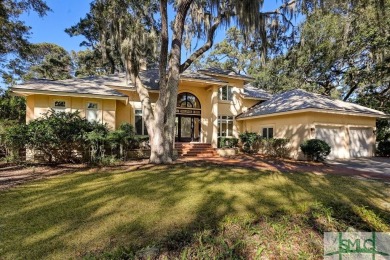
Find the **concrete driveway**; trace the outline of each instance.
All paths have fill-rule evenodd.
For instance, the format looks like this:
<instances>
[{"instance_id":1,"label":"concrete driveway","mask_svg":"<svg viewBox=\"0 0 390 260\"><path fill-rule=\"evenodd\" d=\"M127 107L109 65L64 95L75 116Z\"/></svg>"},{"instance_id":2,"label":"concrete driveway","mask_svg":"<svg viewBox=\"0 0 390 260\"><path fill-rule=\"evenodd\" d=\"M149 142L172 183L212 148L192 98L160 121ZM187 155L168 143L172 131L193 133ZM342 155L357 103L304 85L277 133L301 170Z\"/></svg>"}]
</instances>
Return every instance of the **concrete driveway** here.
<instances>
[{"instance_id":1,"label":"concrete driveway","mask_svg":"<svg viewBox=\"0 0 390 260\"><path fill-rule=\"evenodd\" d=\"M327 160L327 164L328 163L335 166L342 167L353 170L367 172L376 173L388 175L390 178L390 158L378 157L375 157L371 158L363 158L345 159L331 160Z\"/></svg>"}]
</instances>

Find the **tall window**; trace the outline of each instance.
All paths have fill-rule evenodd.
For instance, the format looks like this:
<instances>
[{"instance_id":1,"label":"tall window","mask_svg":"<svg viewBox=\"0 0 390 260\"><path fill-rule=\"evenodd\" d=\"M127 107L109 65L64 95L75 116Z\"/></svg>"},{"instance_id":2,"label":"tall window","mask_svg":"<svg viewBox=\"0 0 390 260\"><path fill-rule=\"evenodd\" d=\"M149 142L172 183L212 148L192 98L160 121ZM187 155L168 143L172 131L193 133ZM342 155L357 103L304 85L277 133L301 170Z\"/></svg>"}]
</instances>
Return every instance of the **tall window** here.
<instances>
[{"instance_id":1,"label":"tall window","mask_svg":"<svg viewBox=\"0 0 390 260\"><path fill-rule=\"evenodd\" d=\"M135 124L136 134L139 135L148 135L145 123L143 119L143 114L141 109L136 109L135 112Z\"/></svg>"},{"instance_id":2,"label":"tall window","mask_svg":"<svg viewBox=\"0 0 390 260\"><path fill-rule=\"evenodd\" d=\"M90 122L95 122L99 121L99 114L98 107L98 103L90 102L88 102L86 108L86 119Z\"/></svg>"},{"instance_id":3,"label":"tall window","mask_svg":"<svg viewBox=\"0 0 390 260\"><path fill-rule=\"evenodd\" d=\"M53 108L56 113L61 112L65 112L66 106L66 101L62 100L58 100L54 101L54 106Z\"/></svg>"},{"instance_id":4,"label":"tall window","mask_svg":"<svg viewBox=\"0 0 390 260\"><path fill-rule=\"evenodd\" d=\"M218 124L219 128L218 133L220 137L232 137L233 135L233 116L219 116L218 119Z\"/></svg>"},{"instance_id":5,"label":"tall window","mask_svg":"<svg viewBox=\"0 0 390 260\"><path fill-rule=\"evenodd\" d=\"M273 138L273 128L263 128L262 131L262 136L263 138L267 138L268 139Z\"/></svg>"},{"instance_id":6,"label":"tall window","mask_svg":"<svg viewBox=\"0 0 390 260\"><path fill-rule=\"evenodd\" d=\"M232 87L230 86L225 86L220 88L219 89L219 99L221 100L232 101L233 99L232 91Z\"/></svg>"}]
</instances>

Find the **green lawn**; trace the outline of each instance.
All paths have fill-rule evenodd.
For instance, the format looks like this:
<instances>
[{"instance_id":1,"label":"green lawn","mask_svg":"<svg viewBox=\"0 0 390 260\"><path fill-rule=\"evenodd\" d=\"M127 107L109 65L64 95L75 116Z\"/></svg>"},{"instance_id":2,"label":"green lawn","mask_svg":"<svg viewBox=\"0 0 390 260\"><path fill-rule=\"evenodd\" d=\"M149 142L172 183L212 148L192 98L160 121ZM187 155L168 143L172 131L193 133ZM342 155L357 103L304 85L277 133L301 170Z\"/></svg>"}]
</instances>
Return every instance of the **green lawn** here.
<instances>
[{"instance_id":1,"label":"green lawn","mask_svg":"<svg viewBox=\"0 0 390 260\"><path fill-rule=\"evenodd\" d=\"M365 230L390 231L390 186L379 182L364 181L343 177L293 173L289 174L228 167L206 165L191 165L157 166L135 171L117 170L73 173L45 180L32 182L0 193L0 259L34 259L51 258L60 259L94 257L118 258L149 251L160 256L203 257L271 257L295 254L304 258L319 258L322 251L321 239L323 231L354 229Z\"/></svg>"}]
</instances>

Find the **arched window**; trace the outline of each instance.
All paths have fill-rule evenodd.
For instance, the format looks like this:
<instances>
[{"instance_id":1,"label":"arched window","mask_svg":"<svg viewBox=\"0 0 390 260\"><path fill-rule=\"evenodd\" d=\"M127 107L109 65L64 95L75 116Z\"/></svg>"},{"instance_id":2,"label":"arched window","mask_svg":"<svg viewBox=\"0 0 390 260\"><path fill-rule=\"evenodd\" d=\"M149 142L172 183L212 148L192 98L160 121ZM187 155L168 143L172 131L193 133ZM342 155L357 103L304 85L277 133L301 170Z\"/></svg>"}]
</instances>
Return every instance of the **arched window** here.
<instances>
[{"instance_id":1,"label":"arched window","mask_svg":"<svg viewBox=\"0 0 390 260\"><path fill-rule=\"evenodd\" d=\"M200 115L201 113L201 105L198 98L192 94L187 92L183 92L183 93L178 94L177 103L177 109L176 113L179 114L184 114L189 115L187 114Z\"/></svg>"}]
</instances>

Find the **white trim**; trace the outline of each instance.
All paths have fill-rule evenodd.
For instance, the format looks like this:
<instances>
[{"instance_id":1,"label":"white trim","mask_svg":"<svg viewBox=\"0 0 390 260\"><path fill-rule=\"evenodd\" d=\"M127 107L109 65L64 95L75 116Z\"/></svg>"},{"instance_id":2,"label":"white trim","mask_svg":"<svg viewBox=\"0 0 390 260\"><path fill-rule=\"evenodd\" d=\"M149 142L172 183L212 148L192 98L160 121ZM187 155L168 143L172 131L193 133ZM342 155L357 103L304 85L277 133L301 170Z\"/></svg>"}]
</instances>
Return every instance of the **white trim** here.
<instances>
[{"instance_id":1,"label":"white trim","mask_svg":"<svg viewBox=\"0 0 390 260\"><path fill-rule=\"evenodd\" d=\"M194 79L190 78L187 78L183 77L185 78L180 78L180 81L184 81L197 82L210 84L223 86L230 83L226 82L216 82L204 80Z\"/></svg>"},{"instance_id":2,"label":"white trim","mask_svg":"<svg viewBox=\"0 0 390 260\"><path fill-rule=\"evenodd\" d=\"M244 94L240 94L240 97L244 99L256 100L261 101L266 101L270 99L260 98L253 97L242 95Z\"/></svg>"},{"instance_id":3,"label":"white trim","mask_svg":"<svg viewBox=\"0 0 390 260\"><path fill-rule=\"evenodd\" d=\"M229 78L234 79L236 79L244 81L249 81L251 82L255 80L256 79L246 76L238 76L222 74L217 73L209 72L206 70L200 70L197 72L203 73L201 74L216 76Z\"/></svg>"},{"instance_id":4,"label":"white trim","mask_svg":"<svg viewBox=\"0 0 390 260\"><path fill-rule=\"evenodd\" d=\"M250 116L243 118L238 118L235 120L239 121L244 120L249 120L253 119L260 118L268 117L285 115L301 113L308 112L316 112L321 113L338 114L347 115L364 117L385 118L389 118L390 116L390 115L379 115L363 113L355 113L340 111L336 110L332 110L316 109L309 108L307 109L301 109L292 111L282 112L273 113L264 115L254 116Z\"/></svg>"}]
</instances>

